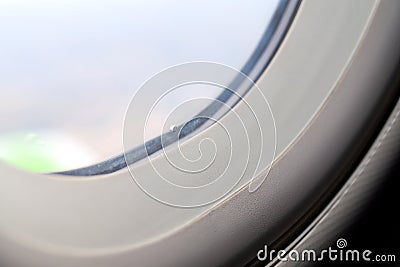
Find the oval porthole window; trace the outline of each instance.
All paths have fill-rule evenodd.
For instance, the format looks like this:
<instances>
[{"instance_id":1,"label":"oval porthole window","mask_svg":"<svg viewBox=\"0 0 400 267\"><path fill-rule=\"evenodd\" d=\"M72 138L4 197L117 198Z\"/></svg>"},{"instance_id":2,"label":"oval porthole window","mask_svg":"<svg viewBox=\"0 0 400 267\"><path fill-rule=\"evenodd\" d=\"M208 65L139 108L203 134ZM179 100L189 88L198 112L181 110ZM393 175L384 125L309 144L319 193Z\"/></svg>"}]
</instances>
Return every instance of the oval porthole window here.
<instances>
[{"instance_id":1,"label":"oval porthole window","mask_svg":"<svg viewBox=\"0 0 400 267\"><path fill-rule=\"evenodd\" d=\"M88 166L122 153L122 133L124 114L132 96L146 79L170 66L190 61L208 61L221 63L240 70L250 66L249 61L265 37L266 30L284 1L275 0L246 2L242 1L121 1L46 1L7 0L0 3L0 111L1 116L0 131L0 159L19 168L36 172L58 172ZM204 97L215 98L223 91L213 90L199 90L193 87L186 97ZM170 95L165 106L171 105L175 99L182 101L182 96ZM193 114L204 108L201 104L193 107ZM150 133L152 137L162 133ZM162 108L155 112L163 114ZM138 140L138 146L144 140Z\"/></svg>"}]
</instances>

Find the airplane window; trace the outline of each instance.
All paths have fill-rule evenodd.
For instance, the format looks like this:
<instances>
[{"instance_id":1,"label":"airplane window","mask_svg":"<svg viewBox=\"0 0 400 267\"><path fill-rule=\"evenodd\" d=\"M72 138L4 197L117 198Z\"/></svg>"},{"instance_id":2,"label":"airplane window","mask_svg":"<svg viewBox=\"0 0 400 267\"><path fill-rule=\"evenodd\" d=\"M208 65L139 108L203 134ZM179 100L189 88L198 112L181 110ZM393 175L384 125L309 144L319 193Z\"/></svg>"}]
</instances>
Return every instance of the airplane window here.
<instances>
[{"instance_id":1,"label":"airplane window","mask_svg":"<svg viewBox=\"0 0 400 267\"><path fill-rule=\"evenodd\" d=\"M169 66L189 61L208 61L217 62L241 69L254 51L279 4L279 0L258 0L250 3L243 1L132 1L65 1L41 1L8 0L0 2L0 102L1 123L0 128L0 158L7 162L30 171L49 172L66 170L90 165L120 153L122 149L122 129L124 114L131 98L143 82L151 76ZM211 90L188 90L186 97L215 97L221 93L221 88ZM171 95L164 106L170 106L177 97ZM192 108L193 114L204 108L201 104ZM162 109L155 110L155 117L166 111ZM152 137L161 133L152 133ZM138 140L138 146L143 140Z\"/></svg>"},{"instance_id":2,"label":"airplane window","mask_svg":"<svg viewBox=\"0 0 400 267\"><path fill-rule=\"evenodd\" d=\"M267 251L321 251L347 242L352 250L365 243L361 236L383 225L372 223L354 235L354 229L369 219L378 218L385 223L390 220L395 199L390 198L376 206L376 200L386 193L397 173L400 123L399 83L400 35L396 21L400 19L400 1L370 0L338 1L265 0L259 2L207 1L156 2L123 0L111 2L88 0L1 0L0 6L0 266L62 267L179 266L286 266L285 261ZM375 207L388 206L388 214L369 212ZM381 255L393 255L390 243ZM373 238L372 246L386 241Z\"/></svg>"}]
</instances>

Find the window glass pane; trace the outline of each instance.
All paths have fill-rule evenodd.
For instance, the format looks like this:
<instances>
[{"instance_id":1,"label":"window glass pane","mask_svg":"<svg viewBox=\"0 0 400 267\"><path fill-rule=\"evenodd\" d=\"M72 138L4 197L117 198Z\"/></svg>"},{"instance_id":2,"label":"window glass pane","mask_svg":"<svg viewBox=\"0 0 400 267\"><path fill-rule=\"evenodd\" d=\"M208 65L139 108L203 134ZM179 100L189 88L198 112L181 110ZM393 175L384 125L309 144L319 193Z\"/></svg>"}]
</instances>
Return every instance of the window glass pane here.
<instances>
[{"instance_id":1,"label":"window glass pane","mask_svg":"<svg viewBox=\"0 0 400 267\"><path fill-rule=\"evenodd\" d=\"M258 43L278 5L279 0L232 1L228 0L174 1L140 1L40 0L36 1L20 0L1 0L0 8L0 158L26 170L47 172L65 170L90 165L122 152L122 133L124 114L132 96L144 81L156 73L169 66L190 61L210 61L222 63L239 69L244 65ZM221 91L215 90L203 90L200 94L192 90L195 97L216 97ZM200 104L187 114L191 116L204 107ZM159 114L164 114L161 108ZM144 140L138 140L139 145Z\"/></svg>"}]
</instances>

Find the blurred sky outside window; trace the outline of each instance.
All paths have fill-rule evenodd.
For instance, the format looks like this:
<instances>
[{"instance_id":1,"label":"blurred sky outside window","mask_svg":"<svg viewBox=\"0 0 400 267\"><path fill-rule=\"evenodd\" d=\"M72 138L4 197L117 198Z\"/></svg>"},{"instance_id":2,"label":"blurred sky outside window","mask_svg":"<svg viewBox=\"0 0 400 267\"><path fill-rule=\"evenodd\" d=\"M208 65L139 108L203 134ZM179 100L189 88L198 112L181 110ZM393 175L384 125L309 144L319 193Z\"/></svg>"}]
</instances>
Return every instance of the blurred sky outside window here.
<instances>
[{"instance_id":1,"label":"blurred sky outside window","mask_svg":"<svg viewBox=\"0 0 400 267\"><path fill-rule=\"evenodd\" d=\"M229 0L214 1L208 0L197 1L171 0L132 1L124 0L105 1L75 0L0 0L0 159L29 171L45 172L58 171L82 167L104 160L123 151L122 134L124 114L132 96L144 81L156 73L172 65L193 61L211 61L225 64L240 69L252 53L268 24L280 0L233 1ZM216 97L220 92L209 90L198 92L192 90L194 95Z\"/></svg>"}]
</instances>

